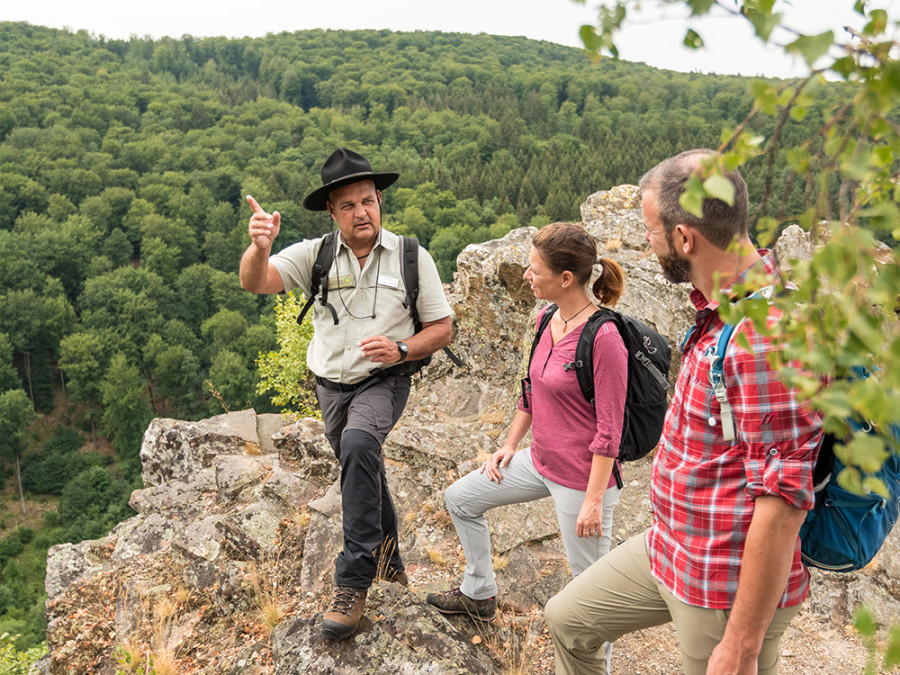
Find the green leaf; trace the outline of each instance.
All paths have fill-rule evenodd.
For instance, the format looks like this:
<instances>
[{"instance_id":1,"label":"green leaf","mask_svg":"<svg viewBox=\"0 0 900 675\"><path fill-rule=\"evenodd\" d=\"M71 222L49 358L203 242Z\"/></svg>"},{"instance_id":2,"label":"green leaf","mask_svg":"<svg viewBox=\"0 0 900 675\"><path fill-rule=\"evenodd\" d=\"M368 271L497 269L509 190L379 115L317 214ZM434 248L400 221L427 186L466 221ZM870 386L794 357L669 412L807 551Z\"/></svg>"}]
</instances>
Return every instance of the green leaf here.
<instances>
[{"instance_id":1,"label":"green leaf","mask_svg":"<svg viewBox=\"0 0 900 675\"><path fill-rule=\"evenodd\" d=\"M765 326L768 317L770 312L770 306L768 301L763 298L755 298L747 302L746 312L748 317L753 323L758 330Z\"/></svg>"},{"instance_id":2,"label":"green leaf","mask_svg":"<svg viewBox=\"0 0 900 675\"><path fill-rule=\"evenodd\" d=\"M711 8L715 3L715 0L687 0L687 4L691 7L691 16L699 16L708 13Z\"/></svg>"},{"instance_id":3,"label":"green leaf","mask_svg":"<svg viewBox=\"0 0 900 675\"><path fill-rule=\"evenodd\" d=\"M866 637L874 637L877 630L877 624L871 609L866 605L861 605L856 611L854 617L854 625L857 631L862 635Z\"/></svg>"},{"instance_id":4,"label":"green leaf","mask_svg":"<svg viewBox=\"0 0 900 675\"><path fill-rule=\"evenodd\" d=\"M882 9L873 9L869 15L870 19L869 23L864 27L863 31L866 36L873 37L884 33L888 24L888 16L886 11Z\"/></svg>"},{"instance_id":5,"label":"green leaf","mask_svg":"<svg viewBox=\"0 0 900 675\"><path fill-rule=\"evenodd\" d=\"M704 181L703 187L707 194L730 205L734 205L734 186L728 179L720 175L713 175Z\"/></svg>"},{"instance_id":6,"label":"green leaf","mask_svg":"<svg viewBox=\"0 0 900 675\"><path fill-rule=\"evenodd\" d=\"M849 389L849 401L852 407L867 419L881 419L881 409L885 400L885 393L875 375L853 381Z\"/></svg>"},{"instance_id":7,"label":"green leaf","mask_svg":"<svg viewBox=\"0 0 900 675\"><path fill-rule=\"evenodd\" d=\"M581 40L584 45L586 50L593 53L597 53L603 48L603 41L601 37L597 35L594 25L582 25L579 32Z\"/></svg>"},{"instance_id":8,"label":"green leaf","mask_svg":"<svg viewBox=\"0 0 900 675\"><path fill-rule=\"evenodd\" d=\"M855 60L850 56L845 56L834 61L834 62L831 66L831 70L835 72L845 79L849 79L850 75L858 69Z\"/></svg>"},{"instance_id":9,"label":"green leaf","mask_svg":"<svg viewBox=\"0 0 900 675\"><path fill-rule=\"evenodd\" d=\"M874 476L868 476L862 480L863 489L868 493L877 494L889 500L892 498L891 493L884 481Z\"/></svg>"},{"instance_id":10,"label":"green leaf","mask_svg":"<svg viewBox=\"0 0 900 675\"><path fill-rule=\"evenodd\" d=\"M692 29L688 29L685 35L683 42L686 47L693 49L698 49L704 47L704 42L701 36Z\"/></svg>"},{"instance_id":11,"label":"green leaf","mask_svg":"<svg viewBox=\"0 0 900 675\"><path fill-rule=\"evenodd\" d=\"M778 231L779 223L775 218L769 217L761 217L756 224L757 238L762 246L769 246L773 242Z\"/></svg>"},{"instance_id":12,"label":"green leaf","mask_svg":"<svg viewBox=\"0 0 900 675\"><path fill-rule=\"evenodd\" d=\"M852 413L852 408L850 404L848 391L844 388L836 384L829 387L822 392L817 403L822 411L830 415L840 418L844 418L849 417ZM825 357L830 360L830 355Z\"/></svg>"},{"instance_id":13,"label":"green leaf","mask_svg":"<svg viewBox=\"0 0 900 675\"><path fill-rule=\"evenodd\" d=\"M685 192L679 197L679 204L689 213L699 218L703 216L703 201L706 195L702 185L696 175L692 175L688 180L685 187Z\"/></svg>"},{"instance_id":14,"label":"green leaf","mask_svg":"<svg viewBox=\"0 0 900 675\"><path fill-rule=\"evenodd\" d=\"M740 167L748 158L743 156L742 153L734 152L727 152L722 156L722 160L727 171L732 171ZM726 140L722 142L727 142L727 138Z\"/></svg>"},{"instance_id":15,"label":"green leaf","mask_svg":"<svg viewBox=\"0 0 900 675\"><path fill-rule=\"evenodd\" d=\"M745 14L747 18L753 26L756 33L764 42L767 42L773 29L779 25L782 17L781 13L772 14L754 9L745 9Z\"/></svg>"},{"instance_id":16,"label":"green leaf","mask_svg":"<svg viewBox=\"0 0 900 675\"><path fill-rule=\"evenodd\" d=\"M894 232L900 224L900 214L896 205L890 204L880 204L872 208L863 210L861 215L869 218L872 227L877 229Z\"/></svg>"},{"instance_id":17,"label":"green leaf","mask_svg":"<svg viewBox=\"0 0 900 675\"><path fill-rule=\"evenodd\" d=\"M789 165L795 172L803 176L809 169L810 156L808 151L802 147L797 147L789 150L786 157Z\"/></svg>"},{"instance_id":18,"label":"green leaf","mask_svg":"<svg viewBox=\"0 0 900 675\"><path fill-rule=\"evenodd\" d=\"M753 80L751 84L751 91L755 99L757 105L764 114L773 115L777 112L778 96L776 89L772 85L765 81L761 80Z\"/></svg>"},{"instance_id":19,"label":"green leaf","mask_svg":"<svg viewBox=\"0 0 900 675\"><path fill-rule=\"evenodd\" d=\"M808 109L804 106L793 106L790 111L790 116L794 121L801 122L806 116Z\"/></svg>"},{"instance_id":20,"label":"green leaf","mask_svg":"<svg viewBox=\"0 0 900 675\"><path fill-rule=\"evenodd\" d=\"M884 64L883 73L884 82L888 90L893 96L897 95L898 88L900 88L900 62L895 61Z\"/></svg>"},{"instance_id":21,"label":"green leaf","mask_svg":"<svg viewBox=\"0 0 900 675\"><path fill-rule=\"evenodd\" d=\"M826 54L828 50L834 43L834 36L832 31L828 31L814 36L802 36L793 42L785 46L785 50L790 53L795 53L801 55L804 59L809 67L812 68L817 60Z\"/></svg>"},{"instance_id":22,"label":"green leaf","mask_svg":"<svg viewBox=\"0 0 900 675\"><path fill-rule=\"evenodd\" d=\"M861 431L856 431L850 443L844 446L842 461L846 460L844 464L851 464L858 467L867 474L874 474L879 471L889 454L882 440L876 435Z\"/></svg>"}]
</instances>

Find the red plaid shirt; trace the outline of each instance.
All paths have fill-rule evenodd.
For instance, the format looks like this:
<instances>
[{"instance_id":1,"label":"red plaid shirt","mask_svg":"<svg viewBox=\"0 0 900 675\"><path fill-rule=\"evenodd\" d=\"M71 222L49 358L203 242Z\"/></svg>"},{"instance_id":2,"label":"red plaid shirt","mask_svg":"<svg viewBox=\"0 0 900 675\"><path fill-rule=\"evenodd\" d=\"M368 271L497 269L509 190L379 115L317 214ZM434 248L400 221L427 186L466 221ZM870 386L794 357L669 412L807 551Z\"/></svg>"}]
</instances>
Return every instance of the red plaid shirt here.
<instances>
[{"instance_id":1,"label":"red plaid shirt","mask_svg":"<svg viewBox=\"0 0 900 675\"><path fill-rule=\"evenodd\" d=\"M696 289L690 296L697 309L695 330L684 347L683 359L652 470L652 501L655 519L647 537L652 573L672 594L689 605L717 609L731 608L737 589L745 540L754 510L755 498L774 494L796 508L810 510L814 504L812 473L822 433L820 417L809 406L801 404L779 381L776 373L768 366L766 356L775 347L755 331L751 321L744 321L737 330L747 335L751 350L739 346L736 332L723 363L727 394L734 413L735 441L723 441L719 406L708 378L711 357L724 324L718 315L716 302L708 302ZM800 557L800 542L797 538L790 575L778 607L795 606L808 595L809 574ZM778 278L772 253L763 250L761 265L769 277ZM748 270L733 282L743 284ZM768 321L778 320L773 308Z\"/></svg>"}]
</instances>

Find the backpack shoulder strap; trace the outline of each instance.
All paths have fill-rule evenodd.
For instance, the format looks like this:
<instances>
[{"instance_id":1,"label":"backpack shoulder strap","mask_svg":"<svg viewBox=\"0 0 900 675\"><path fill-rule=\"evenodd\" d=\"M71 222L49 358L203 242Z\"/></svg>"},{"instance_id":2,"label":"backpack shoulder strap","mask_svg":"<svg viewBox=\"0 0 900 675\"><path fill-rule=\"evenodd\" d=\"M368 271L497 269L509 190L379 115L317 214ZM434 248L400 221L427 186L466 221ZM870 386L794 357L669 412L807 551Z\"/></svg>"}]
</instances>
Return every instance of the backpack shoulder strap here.
<instances>
[{"instance_id":1,"label":"backpack shoulder strap","mask_svg":"<svg viewBox=\"0 0 900 675\"><path fill-rule=\"evenodd\" d=\"M419 248L419 243L416 237L407 237L400 235L401 262L400 269L406 293L404 307L409 311L414 324L415 331L419 332L422 328L418 313L417 304L419 293L419 272L418 268ZM463 363L448 346L442 349L454 365L458 367L464 367Z\"/></svg>"},{"instance_id":2,"label":"backpack shoulder strap","mask_svg":"<svg viewBox=\"0 0 900 675\"><path fill-rule=\"evenodd\" d=\"M708 376L710 382L714 388L714 394L720 405L721 422L722 426L723 440L732 441L735 437L735 432L732 409L728 400L725 384L724 369L724 361L729 343L736 330L740 324L726 324L718 338L712 359Z\"/></svg>"},{"instance_id":3,"label":"backpack shoulder strap","mask_svg":"<svg viewBox=\"0 0 900 675\"><path fill-rule=\"evenodd\" d=\"M306 314L313 304L316 296L321 291L321 304L329 309L333 317L334 325L338 325L339 321L335 309L327 302L328 288L327 276L334 260L336 239L338 235L338 230L322 238L312 270L310 284L310 291L309 296L297 319L297 324L302 324ZM324 278L326 283L321 283Z\"/></svg>"},{"instance_id":4,"label":"backpack shoulder strap","mask_svg":"<svg viewBox=\"0 0 900 675\"><path fill-rule=\"evenodd\" d=\"M406 297L403 304L410 313L415 325L416 333L421 329L417 308L417 302L419 291L418 258L419 243L416 237L400 236L401 246L401 275L406 293Z\"/></svg>"},{"instance_id":5,"label":"backpack shoulder strap","mask_svg":"<svg viewBox=\"0 0 900 675\"><path fill-rule=\"evenodd\" d=\"M734 335L746 319L746 316L736 324L725 324L716 344L715 351L713 355L709 372L709 380L714 388L714 394L720 405L723 440L730 441L735 440L735 432L732 408L728 400L724 374L724 362L728 347ZM761 297L771 302L775 290L774 286L766 286L747 296L748 299Z\"/></svg>"},{"instance_id":6,"label":"backpack shoulder strap","mask_svg":"<svg viewBox=\"0 0 900 675\"><path fill-rule=\"evenodd\" d=\"M593 358L593 349L596 336L601 326L608 321L616 321L617 315L614 311L607 308L600 308L588 318L583 328L576 346L575 361L564 366L566 370L574 367L580 388L586 400L593 406L595 401Z\"/></svg>"},{"instance_id":7,"label":"backpack shoulder strap","mask_svg":"<svg viewBox=\"0 0 900 675\"><path fill-rule=\"evenodd\" d=\"M530 408L530 404L528 400L528 394L530 390L530 366L537 346L544 331L548 326L553 315L557 311L557 306L552 303L545 308L543 313L540 317L532 343L525 376L521 381L522 397L526 408Z\"/></svg>"}]
</instances>

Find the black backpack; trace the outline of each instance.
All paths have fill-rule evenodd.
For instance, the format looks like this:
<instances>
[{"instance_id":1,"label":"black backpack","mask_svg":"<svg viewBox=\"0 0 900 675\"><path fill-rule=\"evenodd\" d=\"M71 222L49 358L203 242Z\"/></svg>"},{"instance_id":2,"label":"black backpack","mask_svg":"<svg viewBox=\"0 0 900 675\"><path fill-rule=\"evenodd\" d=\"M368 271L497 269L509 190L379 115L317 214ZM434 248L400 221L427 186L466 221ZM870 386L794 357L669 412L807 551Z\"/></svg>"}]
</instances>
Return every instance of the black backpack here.
<instances>
[{"instance_id":1,"label":"black backpack","mask_svg":"<svg viewBox=\"0 0 900 675\"><path fill-rule=\"evenodd\" d=\"M628 375L623 425L618 459L625 462L639 459L645 456L658 444L668 404L667 399L668 386L667 375L669 371L671 351L668 341L657 332L642 322L608 308L600 308L586 321L576 346L575 361L564 365L566 369L575 369L579 385L586 400L594 406L593 353L594 340L600 327L608 321L614 321L628 353ZM530 367L538 341L558 307L551 303L543 313L533 341L526 376L522 381L522 392L526 407L529 407L527 394L530 389ZM618 468L614 467L617 485L622 488L622 480Z\"/></svg>"},{"instance_id":2,"label":"black backpack","mask_svg":"<svg viewBox=\"0 0 900 675\"><path fill-rule=\"evenodd\" d=\"M328 302L328 283L322 284L322 280L326 278L334 260L336 240L340 232L336 231L323 237L312 270L309 296L296 321L300 325L319 294L320 305L329 308L335 325L339 323L336 311ZM422 328L416 305L419 293L418 262L419 243L415 237L401 237L401 274L406 291L406 297L403 303L404 308L409 311L414 323L414 330L417 334ZM432 361L429 355L424 359L409 363L414 366L411 372L415 372ZM457 368L464 365L449 348L445 346L444 351Z\"/></svg>"}]
</instances>

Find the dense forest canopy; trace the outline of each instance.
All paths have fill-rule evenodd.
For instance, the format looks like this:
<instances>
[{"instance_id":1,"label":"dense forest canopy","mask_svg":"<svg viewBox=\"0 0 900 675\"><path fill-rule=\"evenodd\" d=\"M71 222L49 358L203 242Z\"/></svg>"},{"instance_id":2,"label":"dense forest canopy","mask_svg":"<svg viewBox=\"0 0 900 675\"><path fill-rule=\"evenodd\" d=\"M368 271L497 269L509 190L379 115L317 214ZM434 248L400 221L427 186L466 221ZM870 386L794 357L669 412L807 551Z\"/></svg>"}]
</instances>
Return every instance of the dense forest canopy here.
<instances>
[{"instance_id":1,"label":"dense forest canopy","mask_svg":"<svg viewBox=\"0 0 900 675\"><path fill-rule=\"evenodd\" d=\"M12 426L31 421L28 402L44 416L66 403L60 427L3 447L3 469L9 477L20 459L23 488L33 494L59 494L61 503L39 544L98 536L128 512L124 502L139 473L139 437L153 415L191 419L249 405L266 412L276 409L256 392L258 354L276 347L273 301L243 292L236 276L250 212L242 197L251 193L265 209L282 212L281 246L331 229L328 216L304 211L299 202L319 181L321 163L336 146L348 146L366 155L376 169L400 171L400 182L385 192L385 223L399 233L414 235L431 251L446 282L452 278L456 257L466 244L501 236L516 226L579 219L579 206L591 192L633 182L659 160L689 147L718 147L723 132L744 120L754 102L748 78L675 73L608 59L593 63L581 50L520 38L424 32L310 30L251 39L201 38L112 40L18 23L1 23L0 36L0 410ZM17 629L39 635L41 595L18 581L43 572L19 567L0 572L0 623L18 620ZM802 118L781 129L785 150L822 124L825 112L845 98L847 85L822 85ZM766 208L790 212L808 188L798 182ZM765 166L749 164L745 171L754 207L762 194ZM77 451L83 441L110 440L117 459ZM12 560L33 536L16 532L17 543L0 548L0 565ZM772 119L756 117L749 129L762 136L772 133ZM775 172L787 172L785 157L778 157Z\"/></svg>"}]
</instances>

